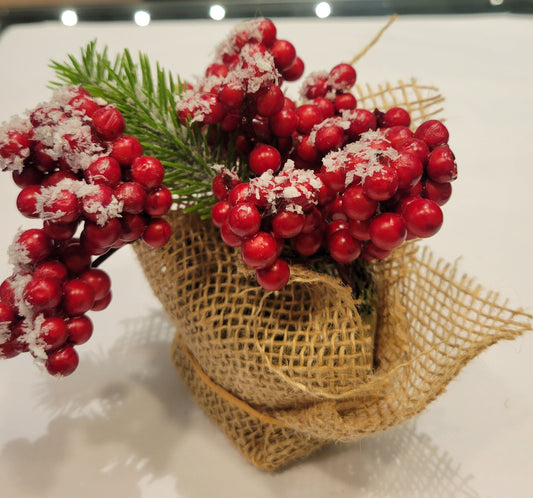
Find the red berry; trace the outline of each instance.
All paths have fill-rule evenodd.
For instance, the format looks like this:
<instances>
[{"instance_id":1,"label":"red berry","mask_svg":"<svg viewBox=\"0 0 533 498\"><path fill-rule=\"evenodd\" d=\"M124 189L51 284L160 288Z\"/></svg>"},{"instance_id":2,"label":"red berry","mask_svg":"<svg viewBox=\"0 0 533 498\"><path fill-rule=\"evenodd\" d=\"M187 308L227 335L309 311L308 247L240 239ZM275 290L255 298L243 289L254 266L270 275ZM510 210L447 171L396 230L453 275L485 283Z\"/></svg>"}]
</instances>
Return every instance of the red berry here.
<instances>
[{"instance_id":1,"label":"red berry","mask_svg":"<svg viewBox=\"0 0 533 498\"><path fill-rule=\"evenodd\" d=\"M80 316L67 319L66 323L68 334L68 341L74 345L78 345L83 344L89 340L92 335L93 331L93 325L91 320L85 314Z\"/></svg>"},{"instance_id":2,"label":"red berry","mask_svg":"<svg viewBox=\"0 0 533 498\"><path fill-rule=\"evenodd\" d=\"M355 109L357 105L357 100L354 95L349 93L346 93L335 96L334 105L336 110L340 115L343 111Z\"/></svg>"},{"instance_id":3,"label":"red berry","mask_svg":"<svg viewBox=\"0 0 533 498\"><path fill-rule=\"evenodd\" d=\"M60 224L48 221L43 221L43 231L52 239L56 241L65 241L71 239L75 234L79 223L76 221L66 224Z\"/></svg>"},{"instance_id":4,"label":"red berry","mask_svg":"<svg viewBox=\"0 0 533 498\"><path fill-rule=\"evenodd\" d=\"M212 207L211 212L211 218L213 223L217 228L221 228L226 221L228 217L229 212L231 208L229 202L225 201L219 201Z\"/></svg>"},{"instance_id":5,"label":"red berry","mask_svg":"<svg viewBox=\"0 0 533 498\"><path fill-rule=\"evenodd\" d=\"M334 90L341 91L346 91L350 89L355 83L356 79L356 72L354 68L350 65L345 63L341 63L332 68L329 74L328 82Z\"/></svg>"},{"instance_id":6,"label":"red berry","mask_svg":"<svg viewBox=\"0 0 533 498\"><path fill-rule=\"evenodd\" d=\"M437 233L441 228L443 221L443 215L439 206L434 202L428 199L418 198L409 203L403 210L403 215L408 232L417 237L424 238L429 237Z\"/></svg>"},{"instance_id":7,"label":"red berry","mask_svg":"<svg viewBox=\"0 0 533 498\"><path fill-rule=\"evenodd\" d=\"M8 341L1 344L0 345L0 358L5 359L7 359L15 357L22 352L17 349L16 341Z\"/></svg>"},{"instance_id":8,"label":"red berry","mask_svg":"<svg viewBox=\"0 0 533 498\"><path fill-rule=\"evenodd\" d=\"M326 241L330 241L329 240L333 234L339 230L348 228L349 224L348 220L344 219L334 219L334 220L327 224L327 227L325 233L325 237Z\"/></svg>"},{"instance_id":9,"label":"red berry","mask_svg":"<svg viewBox=\"0 0 533 498\"><path fill-rule=\"evenodd\" d=\"M289 41L285 40L278 40L273 43L270 51L274 59L275 64L278 70L282 71L289 68L296 60L296 51L293 45Z\"/></svg>"},{"instance_id":10,"label":"red berry","mask_svg":"<svg viewBox=\"0 0 533 498\"><path fill-rule=\"evenodd\" d=\"M72 374L76 369L79 363L79 357L73 346L67 344L59 349L49 354L45 364L47 370L51 375L58 376L66 376Z\"/></svg>"},{"instance_id":11,"label":"red berry","mask_svg":"<svg viewBox=\"0 0 533 498\"><path fill-rule=\"evenodd\" d=\"M94 304L95 300L95 294L93 288L87 283L79 279L74 279L67 282L63 285L63 296L62 305L64 312L71 316L75 316L83 314L90 310Z\"/></svg>"},{"instance_id":12,"label":"red berry","mask_svg":"<svg viewBox=\"0 0 533 498\"><path fill-rule=\"evenodd\" d=\"M284 96L281 88L277 85L274 84L267 88L259 90L257 94L256 100L257 112L264 117L269 117L276 114L282 110L284 103Z\"/></svg>"},{"instance_id":13,"label":"red berry","mask_svg":"<svg viewBox=\"0 0 533 498\"><path fill-rule=\"evenodd\" d=\"M309 134L315 125L319 124L323 119L322 115L318 107L314 105L310 104L305 104L300 106L296 109L296 113L298 117L298 132L302 134Z\"/></svg>"},{"instance_id":14,"label":"red berry","mask_svg":"<svg viewBox=\"0 0 533 498\"><path fill-rule=\"evenodd\" d=\"M385 259L387 257L391 254L391 251L380 248L376 246L371 242L367 242L361 255L362 258L367 261L371 261L376 259L379 260Z\"/></svg>"},{"instance_id":15,"label":"red berry","mask_svg":"<svg viewBox=\"0 0 533 498\"><path fill-rule=\"evenodd\" d=\"M334 116L335 112L335 108L333 103L325 97L321 96L317 96L317 97L313 99L312 103L319 109L324 119Z\"/></svg>"},{"instance_id":16,"label":"red berry","mask_svg":"<svg viewBox=\"0 0 533 498\"><path fill-rule=\"evenodd\" d=\"M166 186L160 186L148 192L147 198L145 203L144 210L148 215L156 217L166 214L171 208L173 201L171 192Z\"/></svg>"},{"instance_id":17,"label":"red berry","mask_svg":"<svg viewBox=\"0 0 533 498\"><path fill-rule=\"evenodd\" d=\"M16 241L18 246L23 250L25 255L31 263L35 264L47 258L51 253L53 248L52 245L52 241L42 229L28 229L20 234Z\"/></svg>"},{"instance_id":18,"label":"red berry","mask_svg":"<svg viewBox=\"0 0 533 498\"><path fill-rule=\"evenodd\" d=\"M259 284L267 291L276 291L281 289L288 283L290 275L290 269L288 264L279 257L270 267L262 269L256 270L256 277Z\"/></svg>"},{"instance_id":19,"label":"red berry","mask_svg":"<svg viewBox=\"0 0 533 498\"><path fill-rule=\"evenodd\" d=\"M449 138L449 132L443 123L437 120L429 120L422 123L416 130L414 135L425 142L429 147L431 149L447 143Z\"/></svg>"},{"instance_id":20,"label":"red berry","mask_svg":"<svg viewBox=\"0 0 533 498\"><path fill-rule=\"evenodd\" d=\"M95 301L94 306L90 309L93 311L101 311L107 308L109 305L112 299L112 294L110 291L107 295L100 299Z\"/></svg>"},{"instance_id":21,"label":"red berry","mask_svg":"<svg viewBox=\"0 0 533 498\"><path fill-rule=\"evenodd\" d=\"M319 128L316 133L315 141L315 145L318 150L324 154L330 151L335 150L341 147L344 141L344 130L340 126L334 125L326 125Z\"/></svg>"},{"instance_id":22,"label":"red berry","mask_svg":"<svg viewBox=\"0 0 533 498\"><path fill-rule=\"evenodd\" d=\"M377 123L375 115L371 112L365 109L354 109L349 115L348 119L350 123L350 127L347 131L348 135L352 138L356 138L360 135L370 130L375 130L377 127Z\"/></svg>"},{"instance_id":23,"label":"red berry","mask_svg":"<svg viewBox=\"0 0 533 498\"><path fill-rule=\"evenodd\" d=\"M302 136L296 147L296 152L299 158L303 159L304 161L313 162L319 160L319 155L317 150L313 143L311 144L309 135Z\"/></svg>"},{"instance_id":24,"label":"red berry","mask_svg":"<svg viewBox=\"0 0 533 498\"><path fill-rule=\"evenodd\" d=\"M166 244L170 240L171 234L171 227L169 223L165 220L161 218L155 218L149 222L142 236L143 241L148 245L154 248L159 248Z\"/></svg>"},{"instance_id":25,"label":"red berry","mask_svg":"<svg viewBox=\"0 0 533 498\"><path fill-rule=\"evenodd\" d=\"M58 348L64 345L68 338L68 332L66 323L62 318L56 317L49 317L44 320L40 328L40 331L38 337L45 343L44 347L45 351L50 351Z\"/></svg>"},{"instance_id":26,"label":"red berry","mask_svg":"<svg viewBox=\"0 0 533 498\"><path fill-rule=\"evenodd\" d=\"M111 106L107 106L99 109L92 115L92 123L97 133L105 140L114 140L124 133L125 121L123 116L119 110Z\"/></svg>"},{"instance_id":27,"label":"red berry","mask_svg":"<svg viewBox=\"0 0 533 498\"><path fill-rule=\"evenodd\" d=\"M134 160L141 156L142 156L143 150L142 146L139 141L134 136L124 135L113 141L110 155L122 166L128 166L132 164Z\"/></svg>"},{"instance_id":28,"label":"red berry","mask_svg":"<svg viewBox=\"0 0 533 498\"><path fill-rule=\"evenodd\" d=\"M408 152L403 152L396 159L391 161L390 164L396 171L398 176L398 189L408 189L414 186L422 177L424 169L422 164L418 157Z\"/></svg>"},{"instance_id":29,"label":"red berry","mask_svg":"<svg viewBox=\"0 0 533 498\"><path fill-rule=\"evenodd\" d=\"M276 236L282 238L291 238L301 233L305 223L305 215L298 213L284 210L277 213L272 220L272 229L275 235Z\"/></svg>"},{"instance_id":30,"label":"red berry","mask_svg":"<svg viewBox=\"0 0 533 498\"><path fill-rule=\"evenodd\" d=\"M342 196L342 208L345 213L350 219L363 221L372 217L376 211L379 203L366 195L362 186L358 185L353 185L346 190Z\"/></svg>"},{"instance_id":31,"label":"red berry","mask_svg":"<svg viewBox=\"0 0 533 498\"><path fill-rule=\"evenodd\" d=\"M120 219L121 225L121 232L118 240L125 242L132 242L140 238L143 234L146 228L146 223L143 217L137 214L124 213Z\"/></svg>"},{"instance_id":32,"label":"red berry","mask_svg":"<svg viewBox=\"0 0 533 498\"><path fill-rule=\"evenodd\" d=\"M386 212L379 215L371 221L369 228L370 238L373 244L374 244L381 249L388 250L392 250L401 245L405 239L407 234L404 221L401 215L394 213Z\"/></svg>"},{"instance_id":33,"label":"red berry","mask_svg":"<svg viewBox=\"0 0 533 498\"><path fill-rule=\"evenodd\" d=\"M384 135L386 139L390 142L395 149L399 143L403 140L413 137L413 133L408 127L404 126L392 126L386 130Z\"/></svg>"},{"instance_id":34,"label":"red berry","mask_svg":"<svg viewBox=\"0 0 533 498\"><path fill-rule=\"evenodd\" d=\"M247 202L239 203L231 209L228 216L228 224L230 229L238 236L242 238L252 236L258 232L261 224L261 214L255 205Z\"/></svg>"},{"instance_id":35,"label":"red berry","mask_svg":"<svg viewBox=\"0 0 533 498\"><path fill-rule=\"evenodd\" d=\"M46 216L51 216L52 221L59 224L66 224L74 222L77 220L81 213L80 200L74 192L65 188L55 192L43 203L43 210Z\"/></svg>"},{"instance_id":36,"label":"red berry","mask_svg":"<svg viewBox=\"0 0 533 498\"><path fill-rule=\"evenodd\" d=\"M55 279L35 277L28 282L24 288L23 295L25 302L37 311L54 309L58 305L61 300L62 293L60 283Z\"/></svg>"},{"instance_id":37,"label":"red berry","mask_svg":"<svg viewBox=\"0 0 533 498\"><path fill-rule=\"evenodd\" d=\"M425 142L413 136L412 138L407 138L394 145L394 147L400 153L404 152L408 152L418 157L421 162L425 164L429 153L429 149Z\"/></svg>"},{"instance_id":38,"label":"red berry","mask_svg":"<svg viewBox=\"0 0 533 498\"><path fill-rule=\"evenodd\" d=\"M352 237L347 229L341 229L332 234L328 241L328 250L331 256L338 262L346 264L355 261L360 255L362 247L359 241Z\"/></svg>"},{"instance_id":39,"label":"red berry","mask_svg":"<svg viewBox=\"0 0 533 498\"><path fill-rule=\"evenodd\" d=\"M222 239L228 246L233 247L240 247L242 243L242 238L235 234L231 229L228 224L227 219L220 228L220 235Z\"/></svg>"},{"instance_id":40,"label":"red berry","mask_svg":"<svg viewBox=\"0 0 533 498\"><path fill-rule=\"evenodd\" d=\"M102 184L113 188L117 186L121 179L122 173L120 165L117 160L111 157L100 157L90 164L88 168L84 172L84 177L87 182L93 184Z\"/></svg>"},{"instance_id":41,"label":"red berry","mask_svg":"<svg viewBox=\"0 0 533 498\"><path fill-rule=\"evenodd\" d=\"M447 145L436 147L429 155L426 171L430 179L438 183L447 183L457 179L457 166L455 162L455 158L453 153Z\"/></svg>"},{"instance_id":42,"label":"red berry","mask_svg":"<svg viewBox=\"0 0 533 498\"><path fill-rule=\"evenodd\" d=\"M397 171L391 166L383 165L380 169L364 179L363 190L365 195L371 199L378 201L388 200L395 194L398 188L399 181Z\"/></svg>"},{"instance_id":43,"label":"red berry","mask_svg":"<svg viewBox=\"0 0 533 498\"><path fill-rule=\"evenodd\" d=\"M42 181L44 174L35 167L30 166L26 166L21 172L15 171L12 172L12 178L15 183L18 187L23 188L27 187L31 185L39 185Z\"/></svg>"},{"instance_id":44,"label":"red berry","mask_svg":"<svg viewBox=\"0 0 533 498\"><path fill-rule=\"evenodd\" d=\"M111 286L111 281L108 275L103 270L96 268L92 268L84 273L78 278L91 286L94 292L95 300L99 300L103 298L110 292Z\"/></svg>"},{"instance_id":45,"label":"red berry","mask_svg":"<svg viewBox=\"0 0 533 498\"><path fill-rule=\"evenodd\" d=\"M409 127L411 120L409 113L405 109L398 107L393 107L385 112L382 123L384 127L401 126Z\"/></svg>"},{"instance_id":46,"label":"red berry","mask_svg":"<svg viewBox=\"0 0 533 498\"><path fill-rule=\"evenodd\" d=\"M158 187L162 182L164 177L165 171L163 166L157 158L149 156L142 156L133 161L131 168L132 180L139 183L148 189Z\"/></svg>"},{"instance_id":47,"label":"red berry","mask_svg":"<svg viewBox=\"0 0 533 498\"><path fill-rule=\"evenodd\" d=\"M296 58L292 65L286 69L282 71L282 75L285 80L289 82L295 81L299 79L303 75L305 68L304 62L300 57L296 57Z\"/></svg>"},{"instance_id":48,"label":"red berry","mask_svg":"<svg viewBox=\"0 0 533 498\"><path fill-rule=\"evenodd\" d=\"M320 248L322 244L323 238L322 233L318 230L312 232L306 233L301 233L295 237L291 239L291 244L294 250L303 256L310 256L316 253Z\"/></svg>"},{"instance_id":49,"label":"red berry","mask_svg":"<svg viewBox=\"0 0 533 498\"><path fill-rule=\"evenodd\" d=\"M5 327L11 327L16 317L16 313L13 307L6 302L0 301L0 326Z\"/></svg>"},{"instance_id":50,"label":"red berry","mask_svg":"<svg viewBox=\"0 0 533 498\"><path fill-rule=\"evenodd\" d=\"M348 223L348 229L351 235L358 240L363 241L370 240L370 233L369 229L371 220L360 220L350 219Z\"/></svg>"},{"instance_id":51,"label":"red berry","mask_svg":"<svg viewBox=\"0 0 533 498\"><path fill-rule=\"evenodd\" d=\"M82 211L85 217L89 220L97 223L101 223L107 219L108 217L105 212L107 207L115 200L113 189L105 185L94 185L93 188L95 189L94 193L86 195L82 198Z\"/></svg>"},{"instance_id":52,"label":"red berry","mask_svg":"<svg viewBox=\"0 0 533 498\"><path fill-rule=\"evenodd\" d=\"M59 254L59 258L67 268L72 275L79 275L90 267L91 261L91 256L81 244L78 240L71 243L60 249Z\"/></svg>"},{"instance_id":53,"label":"red berry","mask_svg":"<svg viewBox=\"0 0 533 498\"><path fill-rule=\"evenodd\" d=\"M114 191L114 196L123 203L123 213L138 214L144 210L147 198L146 192L142 185L136 182L124 182L117 186Z\"/></svg>"},{"instance_id":54,"label":"red berry","mask_svg":"<svg viewBox=\"0 0 533 498\"><path fill-rule=\"evenodd\" d=\"M38 196L41 194L41 187L38 185L29 185L21 190L18 195L16 200L16 204L18 209L25 217L32 218L38 218L39 214L36 209Z\"/></svg>"},{"instance_id":55,"label":"red berry","mask_svg":"<svg viewBox=\"0 0 533 498\"><path fill-rule=\"evenodd\" d=\"M241 255L245 264L250 267L256 269L262 269L271 266L277 258L278 254L277 253L278 246L276 240L269 234L265 232L258 232L253 236L243 241L241 248Z\"/></svg>"},{"instance_id":56,"label":"red berry","mask_svg":"<svg viewBox=\"0 0 533 498\"><path fill-rule=\"evenodd\" d=\"M37 265L33 273L34 278L46 278L55 280L61 284L67 279L68 275L68 271L65 265L59 261L55 260L51 260L49 261L45 261Z\"/></svg>"},{"instance_id":57,"label":"red berry","mask_svg":"<svg viewBox=\"0 0 533 498\"><path fill-rule=\"evenodd\" d=\"M235 82L231 81L220 86L218 93L218 100L228 108L232 109L238 107L242 102L245 96L245 91L240 83Z\"/></svg>"},{"instance_id":58,"label":"red berry","mask_svg":"<svg viewBox=\"0 0 533 498\"><path fill-rule=\"evenodd\" d=\"M273 146L261 144L255 147L251 152L249 156L249 167L254 174L259 175L271 169L274 173L278 171L281 165L281 156L278 150Z\"/></svg>"},{"instance_id":59,"label":"red berry","mask_svg":"<svg viewBox=\"0 0 533 498\"><path fill-rule=\"evenodd\" d=\"M271 129L274 134L279 137L288 137L292 135L296 130L298 125L298 117L295 111L292 111L288 109L282 109L280 112L270 117L270 121L269 119Z\"/></svg>"},{"instance_id":60,"label":"red berry","mask_svg":"<svg viewBox=\"0 0 533 498\"><path fill-rule=\"evenodd\" d=\"M440 206L444 205L448 201L451 196L452 191L452 187L451 183L438 183L434 182L427 178L424 183L425 197L431 200Z\"/></svg>"}]
</instances>

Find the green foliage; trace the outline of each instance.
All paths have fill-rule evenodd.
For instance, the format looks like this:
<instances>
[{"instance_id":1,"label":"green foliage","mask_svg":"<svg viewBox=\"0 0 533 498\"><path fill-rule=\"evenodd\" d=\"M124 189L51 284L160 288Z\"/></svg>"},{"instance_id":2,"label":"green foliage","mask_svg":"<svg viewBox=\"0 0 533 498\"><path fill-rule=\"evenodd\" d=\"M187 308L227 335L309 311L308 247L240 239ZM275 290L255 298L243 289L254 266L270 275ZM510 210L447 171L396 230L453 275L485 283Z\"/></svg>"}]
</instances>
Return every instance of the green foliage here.
<instances>
[{"instance_id":1,"label":"green foliage","mask_svg":"<svg viewBox=\"0 0 533 498\"><path fill-rule=\"evenodd\" d=\"M52 61L50 65L56 74L57 80L51 83L52 87L71 85L81 86L93 96L101 98L117 107L123 114L127 124L126 133L133 135L142 143L145 154L157 157L165 165L166 174L164 183L171 190L180 206L185 206L188 211L198 211L203 217L208 216L210 208L215 200L211 193L211 182L214 175L212 164L223 164L233 169L237 162L232 143L228 144L219 133L215 133L215 142L208 145L205 132L195 123L183 126L177 118L176 101L181 92L182 82L157 64L154 68L146 55L140 53L136 62L127 48L113 59L109 58L107 46L99 52L94 41L82 48L79 59L70 54L65 62Z\"/></svg>"}]
</instances>

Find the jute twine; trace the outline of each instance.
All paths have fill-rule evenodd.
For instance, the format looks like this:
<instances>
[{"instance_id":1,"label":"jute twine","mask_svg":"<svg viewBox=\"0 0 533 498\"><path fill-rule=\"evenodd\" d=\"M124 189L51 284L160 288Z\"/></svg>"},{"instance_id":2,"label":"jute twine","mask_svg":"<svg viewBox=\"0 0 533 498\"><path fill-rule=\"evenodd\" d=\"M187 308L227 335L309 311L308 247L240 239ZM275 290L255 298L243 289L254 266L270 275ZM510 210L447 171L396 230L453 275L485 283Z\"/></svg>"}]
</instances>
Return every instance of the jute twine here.
<instances>
[{"instance_id":1,"label":"jute twine","mask_svg":"<svg viewBox=\"0 0 533 498\"><path fill-rule=\"evenodd\" d=\"M458 276L455 266L434 258L430 251L410 242L372 268L377 289L377 325L375 329L361 317L359 303L341 280L293 264L290 283L278 293L264 292L250 273L243 270L239 252L225 245L210 222L175 210L168 218L173 228L173 238L163 249L153 250L142 244L134 246L149 283L171 319L176 323L177 333L172 346L172 360L197 401L252 464L271 471L332 441L354 440L386 430L411 418L436 398L469 360L500 339L512 339L530 329L532 317L520 310L513 310L497 294L485 291L466 276ZM378 87L356 87L361 108L404 106L413 116L414 125L438 113L442 99L435 88L422 86L414 80Z\"/></svg>"}]
</instances>

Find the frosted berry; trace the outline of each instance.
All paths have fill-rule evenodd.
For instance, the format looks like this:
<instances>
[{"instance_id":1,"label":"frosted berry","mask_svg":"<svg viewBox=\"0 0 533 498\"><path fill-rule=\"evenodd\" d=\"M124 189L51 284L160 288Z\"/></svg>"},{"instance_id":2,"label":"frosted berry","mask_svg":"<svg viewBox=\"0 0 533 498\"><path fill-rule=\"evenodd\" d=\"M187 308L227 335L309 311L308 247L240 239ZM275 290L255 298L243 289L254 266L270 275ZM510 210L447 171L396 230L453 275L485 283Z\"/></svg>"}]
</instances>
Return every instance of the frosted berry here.
<instances>
[{"instance_id":1,"label":"frosted berry","mask_svg":"<svg viewBox=\"0 0 533 498\"><path fill-rule=\"evenodd\" d=\"M365 195L371 199L378 201L382 201L390 199L397 191L399 183L398 175L395 169L391 166L383 165L380 169L364 179L363 190Z\"/></svg>"},{"instance_id":2,"label":"frosted berry","mask_svg":"<svg viewBox=\"0 0 533 498\"><path fill-rule=\"evenodd\" d=\"M50 310L56 307L61 300L62 293L60 284L56 279L34 277L25 285L23 292L23 296L26 303L32 307L35 311Z\"/></svg>"},{"instance_id":3,"label":"frosted berry","mask_svg":"<svg viewBox=\"0 0 533 498\"><path fill-rule=\"evenodd\" d=\"M62 283L67 279L68 275L68 271L65 265L59 261L55 260L48 260L50 261L45 261L37 265L33 273L34 278L47 278L55 280L60 283Z\"/></svg>"},{"instance_id":4,"label":"frosted berry","mask_svg":"<svg viewBox=\"0 0 533 498\"><path fill-rule=\"evenodd\" d=\"M123 134L125 126L124 118L118 109L111 106L107 106L99 109L92 115L92 123L99 136L106 140L114 140Z\"/></svg>"},{"instance_id":5,"label":"frosted berry","mask_svg":"<svg viewBox=\"0 0 533 498\"><path fill-rule=\"evenodd\" d=\"M48 237L42 229L28 229L20 234L16 241L18 245L30 262L35 264L47 258L51 253L53 248L51 239Z\"/></svg>"},{"instance_id":6,"label":"frosted berry","mask_svg":"<svg viewBox=\"0 0 533 498\"><path fill-rule=\"evenodd\" d=\"M319 128L316 133L315 141L315 145L318 150L324 154L330 151L335 150L339 148L343 145L344 139L344 133L343 129L339 126L335 125L326 125Z\"/></svg>"},{"instance_id":7,"label":"frosted berry","mask_svg":"<svg viewBox=\"0 0 533 498\"><path fill-rule=\"evenodd\" d=\"M142 186L142 185L136 182L124 182L117 186L114 191L114 195L123 205L122 209L123 213L138 214L143 211L146 203L147 195L146 191Z\"/></svg>"},{"instance_id":8,"label":"frosted berry","mask_svg":"<svg viewBox=\"0 0 533 498\"><path fill-rule=\"evenodd\" d=\"M132 164L134 160L141 156L143 152L143 148L138 139L129 135L123 135L113 141L110 155L122 166L128 166Z\"/></svg>"},{"instance_id":9,"label":"frosted berry","mask_svg":"<svg viewBox=\"0 0 533 498\"><path fill-rule=\"evenodd\" d=\"M404 152L395 159L390 162L391 166L395 169L398 176L398 189L408 189L414 186L422 177L424 170L423 164L418 157L408 152Z\"/></svg>"},{"instance_id":10,"label":"frosted berry","mask_svg":"<svg viewBox=\"0 0 533 498\"><path fill-rule=\"evenodd\" d=\"M332 68L329 74L328 82L334 90L341 91L346 91L350 89L355 83L356 79L356 72L354 68L350 65L345 63L341 63Z\"/></svg>"},{"instance_id":11,"label":"frosted berry","mask_svg":"<svg viewBox=\"0 0 533 498\"><path fill-rule=\"evenodd\" d=\"M377 126L377 123L375 115L369 111L364 109L355 109L347 118L350 123L348 130L348 135L352 138L356 138L360 135L370 130L375 130Z\"/></svg>"},{"instance_id":12,"label":"frosted berry","mask_svg":"<svg viewBox=\"0 0 533 498\"><path fill-rule=\"evenodd\" d=\"M58 348L64 345L68 338L68 332L66 323L61 317L50 317L45 319L41 325L39 334L38 335L39 340L43 341L45 345L44 347L45 351L50 351Z\"/></svg>"},{"instance_id":13,"label":"frosted berry","mask_svg":"<svg viewBox=\"0 0 533 498\"><path fill-rule=\"evenodd\" d=\"M90 164L84 173L84 177L88 183L106 185L112 188L117 186L121 179L122 173L120 165L117 160L111 157L100 157Z\"/></svg>"},{"instance_id":14,"label":"frosted berry","mask_svg":"<svg viewBox=\"0 0 533 498\"><path fill-rule=\"evenodd\" d=\"M284 96L281 89L278 85L272 84L268 88L260 90L257 95L256 100L257 112L261 115L265 117L273 116L282 110L284 103Z\"/></svg>"}]
</instances>

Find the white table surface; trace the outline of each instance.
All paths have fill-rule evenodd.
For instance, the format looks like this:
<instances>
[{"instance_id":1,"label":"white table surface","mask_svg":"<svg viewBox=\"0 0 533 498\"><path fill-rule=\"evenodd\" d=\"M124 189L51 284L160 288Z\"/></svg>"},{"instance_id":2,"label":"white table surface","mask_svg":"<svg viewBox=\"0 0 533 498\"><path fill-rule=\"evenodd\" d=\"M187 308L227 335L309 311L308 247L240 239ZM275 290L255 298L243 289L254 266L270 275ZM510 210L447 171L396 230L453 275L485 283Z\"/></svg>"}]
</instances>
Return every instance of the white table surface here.
<instances>
[{"instance_id":1,"label":"white table surface","mask_svg":"<svg viewBox=\"0 0 533 498\"><path fill-rule=\"evenodd\" d=\"M28 354L0 362L0 497L180 497L380 497L533 497L533 334L493 346L464 369L444 394L412 422L354 444L334 446L273 476L251 466L195 404L169 361L169 345L173 331L146 283L131 250L126 247L104 265L113 280L114 299L107 311L92 314L96 331L90 342L80 348L80 367L73 376L60 380L50 378L34 366ZM531 141L533 134L533 17L501 16L401 17L357 66L359 82L377 83L416 76L420 82L438 85L446 98L445 115L460 169L451 202L445 206L445 225L439 234L426 243L447 260L461 258L459 267L490 289L500 291L515 306L530 310L533 296L532 260L533 170ZM48 59L63 60L93 38L117 51L125 47L149 53L152 59L186 77L200 74L211 58L214 45L234 26L234 21L157 22L144 29L129 23L87 24L68 29L56 23L12 26L0 36L0 122L50 97ZM349 18L322 20L277 19L279 37L291 40L307 65L307 71L327 69L357 53L387 21L383 18ZM0 179L0 253L4 253L18 227L30 225L15 209L16 188L7 174ZM11 274L6 255L0 259L1 279Z\"/></svg>"}]
</instances>

